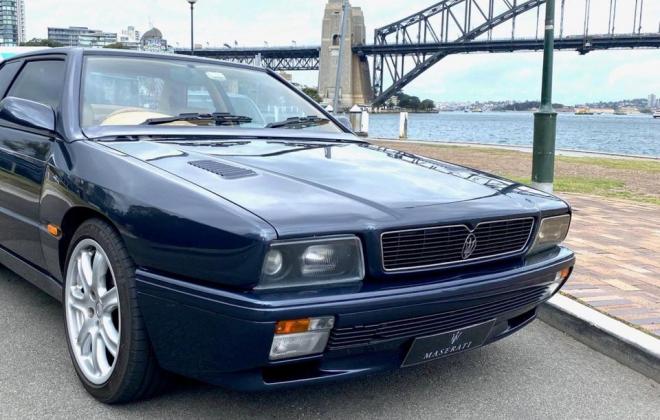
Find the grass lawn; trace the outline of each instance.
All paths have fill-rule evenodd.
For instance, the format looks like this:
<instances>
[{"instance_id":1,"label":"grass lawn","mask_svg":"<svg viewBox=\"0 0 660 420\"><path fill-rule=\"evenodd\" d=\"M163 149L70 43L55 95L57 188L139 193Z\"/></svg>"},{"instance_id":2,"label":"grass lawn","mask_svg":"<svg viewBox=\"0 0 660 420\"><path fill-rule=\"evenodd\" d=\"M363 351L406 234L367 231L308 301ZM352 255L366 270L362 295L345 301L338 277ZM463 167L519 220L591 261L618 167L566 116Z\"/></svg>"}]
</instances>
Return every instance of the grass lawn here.
<instances>
[{"instance_id":1,"label":"grass lawn","mask_svg":"<svg viewBox=\"0 0 660 420\"><path fill-rule=\"evenodd\" d=\"M587 194L615 198L660 205L660 161L649 159L628 159L601 157L582 157L556 156L555 191L559 192ZM372 143L479 169L529 185L531 177L531 153L484 147L472 147L380 141L372 141Z\"/></svg>"},{"instance_id":2,"label":"grass lawn","mask_svg":"<svg viewBox=\"0 0 660 420\"><path fill-rule=\"evenodd\" d=\"M599 179L587 177L559 177L555 179L554 185L555 191L559 192L588 194L629 200L660 205L660 197L648 195L641 195L627 190L624 182L610 179ZM531 185L531 180L529 177L525 178L521 178L503 175L506 177L520 183Z\"/></svg>"}]
</instances>

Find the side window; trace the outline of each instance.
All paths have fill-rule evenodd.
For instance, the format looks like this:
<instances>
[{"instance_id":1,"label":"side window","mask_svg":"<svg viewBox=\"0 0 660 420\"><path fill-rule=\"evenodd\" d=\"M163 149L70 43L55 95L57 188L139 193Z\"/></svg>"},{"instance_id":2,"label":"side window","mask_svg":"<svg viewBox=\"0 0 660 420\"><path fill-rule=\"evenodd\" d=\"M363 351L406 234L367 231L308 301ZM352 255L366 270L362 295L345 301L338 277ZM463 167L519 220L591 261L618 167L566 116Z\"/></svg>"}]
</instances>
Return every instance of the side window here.
<instances>
[{"instance_id":1,"label":"side window","mask_svg":"<svg viewBox=\"0 0 660 420\"><path fill-rule=\"evenodd\" d=\"M4 96L8 88L15 76L20 67L21 63L20 61L15 61L4 64L0 69L0 96Z\"/></svg>"},{"instance_id":2,"label":"side window","mask_svg":"<svg viewBox=\"0 0 660 420\"><path fill-rule=\"evenodd\" d=\"M33 61L26 63L7 95L30 100L52 106L54 109L58 109L63 90L65 67L64 61L58 60L45 60L41 61Z\"/></svg>"}]
</instances>

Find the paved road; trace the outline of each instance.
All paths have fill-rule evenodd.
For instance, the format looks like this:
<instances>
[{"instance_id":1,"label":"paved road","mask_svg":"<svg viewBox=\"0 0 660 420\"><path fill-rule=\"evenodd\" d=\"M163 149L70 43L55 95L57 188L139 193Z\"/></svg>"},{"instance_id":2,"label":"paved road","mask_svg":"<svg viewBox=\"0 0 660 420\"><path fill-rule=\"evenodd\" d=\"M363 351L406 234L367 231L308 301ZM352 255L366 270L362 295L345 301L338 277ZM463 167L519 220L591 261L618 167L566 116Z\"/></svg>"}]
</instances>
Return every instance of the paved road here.
<instances>
[{"instance_id":1,"label":"paved road","mask_svg":"<svg viewBox=\"0 0 660 420\"><path fill-rule=\"evenodd\" d=\"M190 382L180 384L159 398L130 406L106 407L89 398L77 381L66 350L60 308L56 302L0 267L0 418L46 417L51 418L115 418L119 416L123 418L339 418L348 419L371 418L608 418L645 419L656 418L660 410L660 385L593 351L558 331L538 321L521 333L486 348L420 367L345 383L290 391L261 394L241 394Z\"/></svg>"}]
</instances>

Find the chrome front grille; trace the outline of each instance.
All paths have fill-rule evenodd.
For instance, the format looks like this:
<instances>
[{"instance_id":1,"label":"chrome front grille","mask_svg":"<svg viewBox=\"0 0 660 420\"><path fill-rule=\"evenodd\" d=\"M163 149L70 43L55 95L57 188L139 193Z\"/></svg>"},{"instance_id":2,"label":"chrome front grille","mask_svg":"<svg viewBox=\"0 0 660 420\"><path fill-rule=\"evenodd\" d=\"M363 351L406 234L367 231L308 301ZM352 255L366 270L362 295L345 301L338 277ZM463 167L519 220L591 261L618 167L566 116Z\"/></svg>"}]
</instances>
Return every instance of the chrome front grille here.
<instances>
[{"instance_id":1,"label":"chrome front grille","mask_svg":"<svg viewBox=\"0 0 660 420\"><path fill-rule=\"evenodd\" d=\"M523 251L529 242L534 224L534 218L526 218L483 222L477 225L475 229L471 230L465 225L456 225L425 228L388 232L381 234L382 259L384 271L395 271L428 268L515 254ZM471 240L476 240L476 245L469 254L468 236Z\"/></svg>"}]
</instances>

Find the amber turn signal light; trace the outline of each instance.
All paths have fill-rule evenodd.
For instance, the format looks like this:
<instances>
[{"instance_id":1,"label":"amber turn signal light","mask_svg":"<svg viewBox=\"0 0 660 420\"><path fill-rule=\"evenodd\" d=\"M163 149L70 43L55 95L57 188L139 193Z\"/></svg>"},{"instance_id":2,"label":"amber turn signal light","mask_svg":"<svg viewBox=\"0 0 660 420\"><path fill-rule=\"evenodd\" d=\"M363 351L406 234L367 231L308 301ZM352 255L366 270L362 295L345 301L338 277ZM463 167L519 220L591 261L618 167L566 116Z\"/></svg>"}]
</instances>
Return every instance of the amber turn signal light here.
<instances>
[{"instance_id":1,"label":"amber turn signal light","mask_svg":"<svg viewBox=\"0 0 660 420\"><path fill-rule=\"evenodd\" d=\"M560 270L559 274L562 280L566 280L569 276L571 271L571 267L567 267Z\"/></svg>"},{"instance_id":2,"label":"amber turn signal light","mask_svg":"<svg viewBox=\"0 0 660 420\"><path fill-rule=\"evenodd\" d=\"M291 320L281 321L277 322L275 330L275 334L289 334L306 332L309 330L310 322L310 318L305 319Z\"/></svg>"},{"instance_id":3,"label":"amber turn signal light","mask_svg":"<svg viewBox=\"0 0 660 420\"><path fill-rule=\"evenodd\" d=\"M59 237L61 233L60 229L57 226L50 224L47 225L47 230L49 234L55 237Z\"/></svg>"}]
</instances>

